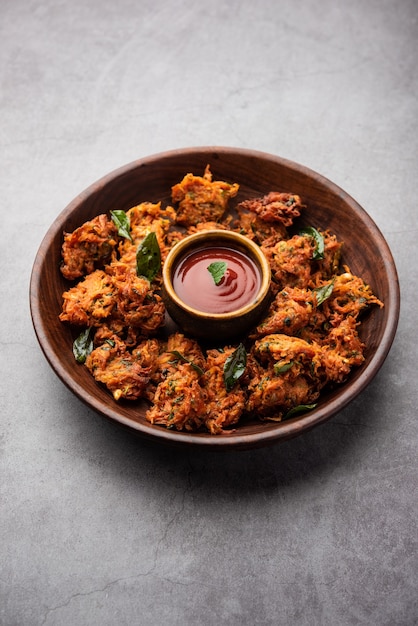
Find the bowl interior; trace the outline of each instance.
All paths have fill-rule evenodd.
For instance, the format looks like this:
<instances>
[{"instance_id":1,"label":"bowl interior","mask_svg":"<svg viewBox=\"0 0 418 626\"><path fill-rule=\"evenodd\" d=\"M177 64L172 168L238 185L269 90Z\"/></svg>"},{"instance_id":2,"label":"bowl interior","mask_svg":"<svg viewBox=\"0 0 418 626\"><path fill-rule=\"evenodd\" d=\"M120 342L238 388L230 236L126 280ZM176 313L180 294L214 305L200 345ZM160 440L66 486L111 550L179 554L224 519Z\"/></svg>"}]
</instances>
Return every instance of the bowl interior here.
<instances>
[{"instance_id":1,"label":"bowl interior","mask_svg":"<svg viewBox=\"0 0 418 626\"><path fill-rule=\"evenodd\" d=\"M359 204L340 188L325 178L305 167L282 158L250 150L209 147L166 152L133 162L111 173L92 185L65 208L48 230L35 259L31 277L30 300L33 323L41 348L53 369L70 390L95 411L132 429L142 436L173 444L200 444L223 449L227 447L245 448L256 447L295 436L327 419L345 406L365 388L383 364L395 335L399 314L399 287L395 265L389 248L377 226ZM307 206L296 225L328 229L344 242L342 262L371 285L373 291L385 304L384 309L374 308L360 326L360 336L367 346L364 363L354 371L346 383L333 391L322 394L317 409L281 423L247 422L228 435L215 436L204 433L178 433L148 423L145 419L146 403L117 403L108 392L95 381L85 367L77 364L72 355L73 334L70 328L59 321L63 292L70 287L59 271L63 233L72 231L87 220L116 208L126 210L143 201L170 203L170 188L180 181L186 173L202 174L208 163L215 178L240 183L240 190L232 205L247 198L260 196L272 190L287 191L300 195Z\"/></svg>"}]
</instances>

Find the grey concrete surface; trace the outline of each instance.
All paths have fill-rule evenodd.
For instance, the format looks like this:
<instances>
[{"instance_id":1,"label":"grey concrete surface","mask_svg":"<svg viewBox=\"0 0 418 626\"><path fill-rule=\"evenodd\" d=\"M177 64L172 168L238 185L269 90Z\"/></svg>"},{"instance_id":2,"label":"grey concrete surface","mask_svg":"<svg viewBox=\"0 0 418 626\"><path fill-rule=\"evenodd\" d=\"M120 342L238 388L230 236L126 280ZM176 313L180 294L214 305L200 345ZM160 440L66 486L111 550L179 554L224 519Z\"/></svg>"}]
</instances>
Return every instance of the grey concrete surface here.
<instances>
[{"instance_id":1,"label":"grey concrete surface","mask_svg":"<svg viewBox=\"0 0 418 626\"><path fill-rule=\"evenodd\" d=\"M2 0L0 4L0 157L1 257L0 608L1 626L152 625L343 625L409 626L417 623L417 330L418 4L415 0L237 0L202 2L195 0ZM359 201L380 227L396 259L402 291L402 309L398 333L387 361L368 389L330 422L297 439L268 449L230 454L166 449L143 443L88 410L59 381L42 356L32 328L28 303L29 275L38 247L51 222L74 196L104 174L139 157L174 148L202 145L242 146L277 154L308 166L333 180Z\"/></svg>"}]
</instances>

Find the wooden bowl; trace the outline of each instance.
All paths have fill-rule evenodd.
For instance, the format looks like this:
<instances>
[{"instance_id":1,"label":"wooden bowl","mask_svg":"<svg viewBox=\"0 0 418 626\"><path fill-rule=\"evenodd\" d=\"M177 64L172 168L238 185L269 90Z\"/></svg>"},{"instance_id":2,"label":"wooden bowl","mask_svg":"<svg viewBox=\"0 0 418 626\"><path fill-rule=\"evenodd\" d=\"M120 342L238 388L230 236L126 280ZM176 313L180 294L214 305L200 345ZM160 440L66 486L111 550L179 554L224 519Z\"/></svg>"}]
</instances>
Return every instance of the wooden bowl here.
<instances>
[{"instance_id":1,"label":"wooden bowl","mask_svg":"<svg viewBox=\"0 0 418 626\"><path fill-rule=\"evenodd\" d=\"M390 349L398 324L400 301L398 278L393 258L386 242L378 227L360 205L339 187L322 176L301 165L279 157L251 150L220 147L203 147L170 151L134 161L109 174L93 184L70 203L58 216L45 235L35 259L30 282L30 301L33 324L40 345L52 368L65 385L81 400L98 413L130 429L134 433L161 443L206 446L212 449L247 448L259 447L296 436L329 419L363 391L380 369ZM240 189L234 202L262 195L272 190L285 191L300 195L307 206L297 224L331 230L344 244L342 262L348 265L353 273L361 276L385 305L382 309L375 307L361 325L360 336L367 346L364 364L353 371L346 383L321 397L316 409L280 423L247 422L228 434L216 436L205 433L178 432L148 423L145 418L146 403L117 403L108 391L96 382L86 368L77 364L72 353L73 336L70 328L59 321L63 293L69 286L59 271L63 231L70 232L95 216L115 208L126 210L143 201L170 203L171 187L180 181L187 172L202 175L207 163L211 166L214 178L239 183Z\"/></svg>"}]
</instances>

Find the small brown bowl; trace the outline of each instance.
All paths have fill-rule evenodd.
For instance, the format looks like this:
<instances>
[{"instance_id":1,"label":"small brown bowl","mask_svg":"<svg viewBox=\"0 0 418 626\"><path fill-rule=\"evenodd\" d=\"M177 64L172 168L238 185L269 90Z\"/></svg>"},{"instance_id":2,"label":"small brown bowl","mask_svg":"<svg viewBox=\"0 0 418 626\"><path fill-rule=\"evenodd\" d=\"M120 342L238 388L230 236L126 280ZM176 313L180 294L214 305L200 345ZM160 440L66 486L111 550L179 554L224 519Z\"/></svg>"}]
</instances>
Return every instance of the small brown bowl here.
<instances>
[{"instance_id":1,"label":"small brown bowl","mask_svg":"<svg viewBox=\"0 0 418 626\"><path fill-rule=\"evenodd\" d=\"M140 436L158 442L175 445L198 445L221 450L254 448L285 440L299 435L331 418L345 407L367 387L384 363L396 334L400 305L399 284L395 265L390 249L380 230L364 209L340 187L307 167L277 156L253 150L222 147L202 147L177 150L153 155L128 164L105 176L80 194L58 215L43 239L33 265L30 287L30 301L33 324L40 345L53 370L75 395L94 411L126 427ZM360 338L366 345L365 360L342 385L323 393L315 409L282 422L262 422L256 419L245 421L228 434L216 436L206 433L179 432L150 424L145 417L147 406L145 402L116 402L108 391L95 381L86 367L75 362L72 352L74 332L59 320L62 304L62 293L71 286L62 276L59 268L64 231L70 232L95 216L117 208L126 210L143 201L171 203L171 187L181 181L186 173L202 174L208 163L216 179L240 183L239 192L231 204L231 209L244 199L258 197L273 190L286 191L300 195L306 205L297 227L312 226L324 230L328 229L344 242L341 261L369 284L378 298L384 302L384 308L374 308L360 326Z\"/></svg>"},{"instance_id":2,"label":"small brown bowl","mask_svg":"<svg viewBox=\"0 0 418 626\"><path fill-rule=\"evenodd\" d=\"M178 242L171 250L166 259L162 270L163 280L163 299L167 310L171 317L186 333L210 343L214 340L218 342L231 340L248 332L257 322L265 311L269 302L270 288L270 267L260 247L246 237L233 231L214 229L195 233ZM188 304L177 294L173 284L173 278L175 270L179 263L190 255L201 250L206 252L219 246L239 251L253 261L259 274L259 285L256 295L245 306L241 306L235 310L221 313L202 311ZM193 289L200 289L199 285L193 285Z\"/></svg>"}]
</instances>

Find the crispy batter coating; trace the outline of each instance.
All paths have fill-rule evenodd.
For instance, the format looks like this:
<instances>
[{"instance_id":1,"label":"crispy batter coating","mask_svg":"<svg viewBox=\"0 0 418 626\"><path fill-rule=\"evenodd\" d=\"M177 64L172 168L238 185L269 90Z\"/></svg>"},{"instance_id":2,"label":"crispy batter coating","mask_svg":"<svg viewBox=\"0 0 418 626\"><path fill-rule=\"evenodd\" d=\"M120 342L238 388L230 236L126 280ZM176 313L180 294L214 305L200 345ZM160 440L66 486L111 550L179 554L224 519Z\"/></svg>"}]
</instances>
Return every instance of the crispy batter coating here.
<instances>
[{"instance_id":1,"label":"crispy batter coating","mask_svg":"<svg viewBox=\"0 0 418 626\"><path fill-rule=\"evenodd\" d=\"M117 242L117 229L112 221L106 215L102 214L87 222L71 233L65 233L62 248L62 260L61 271L64 277L70 280L74 280L92 272L110 261L113 255Z\"/></svg>"},{"instance_id":2,"label":"crispy batter coating","mask_svg":"<svg viewBox=\"0 0 418 626\"><path fill-rule=\"evenodd\" d=\"M239 206L238 209L239 218L235 223L235 230L241 234L246 236L260 245L264 243L267 248L272 246L280 240L287 238L287 230L284 225L279 223L267 222L260 218L256 213L249 211L243 211Z\"/></svg>"},{"instance_id":3,"label":"crispy batter coating","mask_svg":"<svg viewBox=\"0 0 418 626\"><path fill-rule=\"evenodd\" d=\"M310 282L312 271L313 243L310 238L300 235L295 235L289 239L279 241L272 246L268 246L264 243L261 247L270 264L272 272L272 278L280 290L289 287L294 287L307 288Z\"/></svg>"},{"instance_id":4,"label":"crispy batter coating","mask_svg":"<svg viewBox=\"0 0 418 626\"><path fill-rule=\"evenodd\" d=\"M314 405L324 388L343 383L353 369L363 363L366 347L361 341L358 330L364 313L370 306L384 306L365 282L340 263L342 245L332 233L305 229L293 236L287 231L304 206L298 195L273 191L260 198L246 200L238 204L235 222L227 204L238 192L238 184L214 181L208 165L202 178L188 173L180 183L172 187L172 200L178 208L145 201L126 211L129 235L119 234L110 217L100 215L64 236L61 270L65 278L79 281L64 293L60 320L73 326L92 329L94 348L84 363L98 383L105 385L116 401L145 399L150 405L145 417L152 424L183 431L205 431L215 435L230 432L244 419L281 420L294 408ZM237 348L230 345L205 348L198 342L180 332L164 335L165 309L160 293L160 274L151 282L136 272L137 248L149 232L155 232L163 262L172 246L188 234L214 228L232 229L246 235L261 247L271 267L271 303L265 316L246 339L246 366L230 390L224 371L226 361ZM322 252L318 254L318 238L322 238Z\"/></svg>"},{"instance_id":5,"label":"crispy batter coating","mask_svg":"<svg viewBox=\"0 0 418 626\"><path fill-rule=\"evenodd\" d=\"M192 226L204 221L212 221L216 222L220 221L226 210L228 205L229 199L234 197L238 193L239 185L235 183L231 184L223 181L212 181L212 175L209 165L206 168L203 176L196 176L190 173L185 176L182 181L172 187L172 199L173 203L178 203L176 223L186 226Z\"/></svg>"},{"instance_id":6,"label":"crispy batter coating","mask_svg":"<svg viewBox=\"0 0 418 626\"><path fill-rule=\"evenodd\" d=\"M326 316L334 326L342 322L348 316L353 317L357 319L362 311L373 304L382 307L383 303L373 294L370 286L365 284L362 278L353 275L347 266L344 267L346 271L342 274L335 276L333 283L333 290L331 295L324 303L323 308Z\"/></svg>"},{"instance_id":7,"label":"crispy batter coating","mask_svg":"<svg viewBox=\"0 0 418 626\"><path fill-rule=\"evenodd\" d=\"M207 394L207 407L206 405L207 416L205 422L207 428L211 434L218 434L222 432L224 428L230 427L238 422L245 408L245 399L246 395L243 389L237 385L231 391L227 391L225 385L223 372L226 359L233 353L234 347L228 347L221 351L214 349L208 350L206 369L204 377L204 383Z\"/></svg>"},{"instance_id":8,"label":"crispy batter coating","mask_svg":"<svg viewBox=\"0 0 418 626\"><path fill-rule=\"evenodd\" d=\"M166 376L157 386L153 399L153 404L146 414L146 419L152 424L157 424L176 429L190 431L198 430L204 422L206 407L206 394L199 382L199 374L189 363L178 363L175 369L169 372Z\"/></svg>"},{"instance_id":9,"label":"crispy batter coating","mask_svg":"<svg viewBox=\"0 0 418 626\"><path fill-rule=\"evenodd\" d=\"M60 317L61 321L81 326L96 326L104 322L110 317L115 305L115 291L113 282L111 276L102 270L95 270L93 273L89 274L75 286L71 288L63 294L63 305Z\"/></svg>"},{"instance_id":10,"label":"crispy batter coating","mask_svg":"<svg viewBox=\"0 0 418 626\"><path fill-rule=\"evenodd\" d=\"M288 227L292 225L295 218L300 216L300 212L304 205L303 205L300 197L295 194L273 191L262 197L248 200L241 202L236 209L241 213L246 210L253 212L259 216L262 221L278 224Z\"/></svg>"},{"instance_id":11,"label":"crispy batter coating","mask_svg":"<svg viewBox=\"0 0 418 626\"><path fill-rule=\"evenodd\" d=\"M175 210L170 206L162 208L161 203L144 202L129 209L126 213L130 223L130 233L132 241L125 238L120 241L118 248L119 256L121 261L134 268L136 264L136 257L137 247L149 232L155 232L160 249L162 259L166 258L170 247L167 243L167 239L170 228L175 219Z\"/></svg>"},{"instance_id":12,"label":"crispy batter coating","mask_svg":"<svg viewBox=\"0 0 418 626\"><path fill-rule=\"evenodd\" d=\"M358 366L364 361L364 351L365 345L361 342L356 329L357 323L354 317L350 316L345 319L336 327L331 329L327 337L324 341L315 364L317 373L322 379L321 387L330 382L341 383L345 380L353 367Z\"/></svg>"},{"instance_id":13,"label":"crispy batter coating","mask_svg":"<svg viewBox=\"0 0 418 626\"><path fill-rule=\"evenodd\" d=\"M124 342L123 343L116 335L106 340L89 354L86 360L86 365L97 381L104 384L114 396L115 400L125 399L128 400L136 400L144 395L148 385L152 369L151 365L145 366L128 351Z\"/></svg>"},{"instance_id":14,"label":"crispy batter coating","mask_svg":"<svg viewBox=\"0 0 418 626\"><path fill-rule=\"evenodd\" d=\"M319 390L312 380L312 362L320 349L298 338L285 335L273 334L255 342L253 350L252 378L249 383L248 390L247 411L256 413L266 418L280 421L286 412L295 406L309 404L315 401L319 394Z\"/></svg>"},{"instance_id":15,"label":"crispy batter coating","mask_svg":"<svg viewBox=\"0 0 418 626\"><path fill-rule=\"evenodd\" d=\"M255 330L254 337L266 335L274 333L282 333L288 335L294 335L301 329L309 325L317 311L316 303L316 299L313 291L304 288L290 287L279 292L271 304L267 315L261 323Z\"/></svg>"},{"instance_id":16,"label":"crispy batter coating","mask_svg":"<svg viewBox=\"0 0 418 626\"><path fill-rule=\"evenodd\" d=\"M142 277L137 277L133 270L124 264L115 263L107 268L107 272L99 269L88 275L75 286L63 293L63 307L59 320L76 325L96 327L106 322L118 335L131 329L137 329L146 334L154 331L164 324L165 310L161 297L151 289L149 281Z\"/></svg>"}]
</instances>

